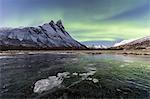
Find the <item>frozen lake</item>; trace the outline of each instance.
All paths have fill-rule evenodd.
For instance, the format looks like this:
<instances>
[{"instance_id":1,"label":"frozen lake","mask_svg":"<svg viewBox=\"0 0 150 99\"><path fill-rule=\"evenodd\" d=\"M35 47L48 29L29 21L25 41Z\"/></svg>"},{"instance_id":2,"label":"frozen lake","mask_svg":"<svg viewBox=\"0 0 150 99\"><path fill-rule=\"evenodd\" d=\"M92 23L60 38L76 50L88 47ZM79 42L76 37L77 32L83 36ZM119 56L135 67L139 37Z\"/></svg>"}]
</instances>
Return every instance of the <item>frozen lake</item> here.
<instances>
[{"instance_id":1,"label":"frozen lake","mask_svg":"<svg viewBox=\"0 0 150 99\"><path fill-rule=\"evenodd\" d=\"M16 98L20 99L27 98L48 98L52 99L59 98L67 99L90 98L120 98L118 99L125 98L142 98L146 99L150 98L150 56L129 56L110 54L93 55L87 54L78 54L56 53L51 53L47 54L45 53L41 54L37 53L39 54L34 54L30 55L26 54L22 55L6 56L0 56L0 92L1 98Z\"/></svg>"}]
</instances>

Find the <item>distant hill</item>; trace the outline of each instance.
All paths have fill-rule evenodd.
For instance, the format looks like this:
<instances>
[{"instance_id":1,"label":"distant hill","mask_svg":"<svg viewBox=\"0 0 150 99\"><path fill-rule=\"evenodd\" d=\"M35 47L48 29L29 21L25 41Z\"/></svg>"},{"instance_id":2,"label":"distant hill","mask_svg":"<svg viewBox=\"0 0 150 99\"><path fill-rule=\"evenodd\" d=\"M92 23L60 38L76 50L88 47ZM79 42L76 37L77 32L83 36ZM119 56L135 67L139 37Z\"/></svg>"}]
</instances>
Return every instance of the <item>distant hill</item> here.
<instances>
[{"instance_id":1,"label":"distant hill","mask_svg":"<svg viewBox=\"0 0 150 99\"><path fill-rule=\"evenodd\" d=\"M150 36L146 36L148 37L141 38L136 40L132 40L126 43L123 43L121 44L122 43L118 44L118 46L113 47L113 49L150 49ZM116 45L117 45L117 44L116 44Z\"/></svg>"},{"instance_id":2,"label":"distant hill","mask_svg":"<svg viewBox=\"0 0 150 99\"><path fill-rule=\"evenodd\" d=\"M72 38L69 34L65 29L60 19L56 24L52 21L49 23L43 24L42 26L34 27L17 28L11 29L1 29L0 32L0 50L4 50L19 49L23 50L24 49L85 49L86 47Z\"/></svg>"}]
</instances>

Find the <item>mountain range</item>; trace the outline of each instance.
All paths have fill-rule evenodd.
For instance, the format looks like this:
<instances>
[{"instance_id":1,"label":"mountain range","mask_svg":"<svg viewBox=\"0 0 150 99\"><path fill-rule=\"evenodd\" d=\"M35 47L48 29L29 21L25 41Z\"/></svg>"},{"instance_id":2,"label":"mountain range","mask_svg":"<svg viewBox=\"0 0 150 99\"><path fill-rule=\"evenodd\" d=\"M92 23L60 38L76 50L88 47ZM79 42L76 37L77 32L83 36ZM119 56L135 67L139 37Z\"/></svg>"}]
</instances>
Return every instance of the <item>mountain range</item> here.
<instances>
[{"instance_id":1,"label":"mountain range","mask_svg":"<svg viewBox=\"0 0 150 99\"><path fill-rule=\"evenodd\" d=\"M1 29L0 32L0 50L4 50L21 49L21 50L28 49L86 49L86 46L83 45L77 41L73 39L65 29L61 21L62 20L60 20L55 23L52 21L49 23L43 24L42 26L34 27L15 28L11 29L7 28L5 29Z\"/></svg>"},{"instance_id":2,"label":"mountain range","mask_svg":"<svg viewBox=\"0 0 150 99\"><path fill-rule=\"evenodd\" d=\"M150 36L138 39L124 40L119 39L116 41L93 41L81 42L81 43L72 38L69 34L65 29L61 21L62 20L60 20L55 23L52 21L48 23L46 23L40 26L34 27L15 28L6 28L0 29L0 50L27 50L25 49L32 50L43 49L47 50L54 49L62 49L60 50L67 49L74 49L72 50L79 49L121 49L150 49Z\"/></svg>"},{"instance_id":3,"label":"mountain range","mask_svg":"<svg viewBox=\"0 0 150 99\"><path fill-rule=\"evenodd\" d=\"M83 44L87 46L87 48L98 48L96 49L103 48L108 48L112 47L116 44L122 41L122 39L119 39L115 41L101 41L103 40L99 41L85 41L80 43Z\"/></svg>"}]
</instances>

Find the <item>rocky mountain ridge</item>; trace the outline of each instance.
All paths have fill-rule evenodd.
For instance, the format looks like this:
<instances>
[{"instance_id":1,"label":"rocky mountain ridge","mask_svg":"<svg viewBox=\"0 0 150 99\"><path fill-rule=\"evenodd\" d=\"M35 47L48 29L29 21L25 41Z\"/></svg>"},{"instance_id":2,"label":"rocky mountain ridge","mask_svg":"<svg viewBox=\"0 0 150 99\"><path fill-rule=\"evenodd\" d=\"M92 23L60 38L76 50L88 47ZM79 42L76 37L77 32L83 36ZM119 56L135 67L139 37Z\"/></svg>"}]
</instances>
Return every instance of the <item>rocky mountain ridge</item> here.
<instances>
[{"instance_id":1,"label":"rocky mountain ridge","mask_svg":"<svg viewBox=\"0 0 150 99\"><path fill-rule=\"evenodd\" d=\"M17 28L11 29L4 29L0 30L0 50L4 50L19 49L86 49L86 47L78 42L79 41L74 40L65 29L61 21L62 20L60 20L55 23L52 21L49 23L43 24L42 26L34 27Z\"/></svg>"}]
</instances>

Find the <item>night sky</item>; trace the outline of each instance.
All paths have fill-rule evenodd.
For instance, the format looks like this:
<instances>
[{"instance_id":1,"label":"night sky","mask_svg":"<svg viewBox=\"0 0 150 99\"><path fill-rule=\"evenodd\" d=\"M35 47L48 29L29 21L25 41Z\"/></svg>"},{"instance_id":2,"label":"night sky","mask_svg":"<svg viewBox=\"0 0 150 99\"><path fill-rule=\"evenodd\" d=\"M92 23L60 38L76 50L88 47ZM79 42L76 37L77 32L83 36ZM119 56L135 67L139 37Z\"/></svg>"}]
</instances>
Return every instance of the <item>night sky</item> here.
<instances>
[{"instance_id":1,"label":"night sky","mask_svg":"<svg viewBox=\"0 0 150 99\"><path fill-rule=\"evenodd\" d=\"M9 27L32 26L36 26L44 24L42 23L47 23L54 19L55 23L57 20L61 19L63 22L67 31L77 40L82 41L114 41L120 39L131 39L143 37L149 35L150 35L150 0L0 0L0 27Z\"/></svg>"}]
</instances>

